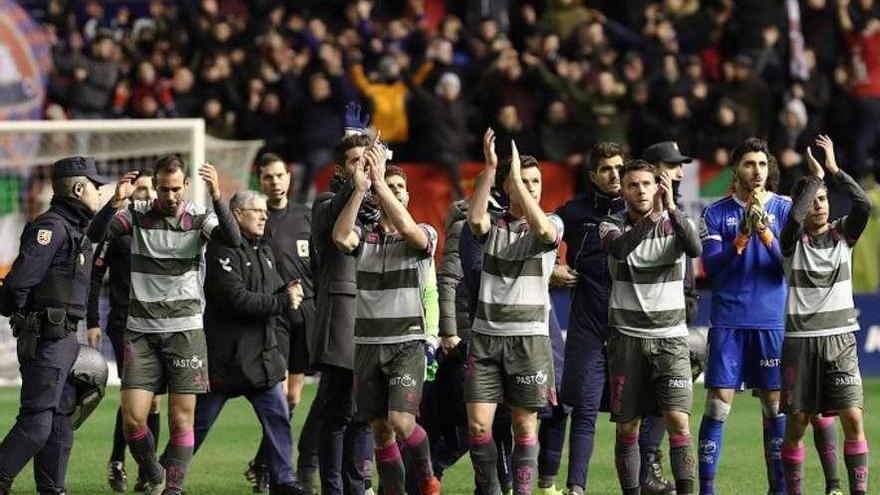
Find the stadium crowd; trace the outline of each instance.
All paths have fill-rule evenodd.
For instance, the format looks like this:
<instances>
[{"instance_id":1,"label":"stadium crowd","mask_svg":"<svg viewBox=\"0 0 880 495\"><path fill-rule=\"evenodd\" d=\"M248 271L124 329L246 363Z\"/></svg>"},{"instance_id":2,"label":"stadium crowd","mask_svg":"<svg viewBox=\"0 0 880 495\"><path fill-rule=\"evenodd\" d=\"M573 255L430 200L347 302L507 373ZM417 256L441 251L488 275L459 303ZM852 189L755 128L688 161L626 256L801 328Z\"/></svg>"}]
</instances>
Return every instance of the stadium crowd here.
<instances>
[{"instance_id":1,"label":"stadium crowd","mask_svg":"<svg viewBox=\"0 0 880 495\"><path fill-rule=\"evenodd\" d=\"M255 166L261 192L239 191L226 202L216 168L205 162L197 171L212 199L211 211L186 200L191 165L178 155L163 155L152 167L111 179L98 174L94 158L73 156L52 165L52 206L24 228L18 257L0 289L0 314L11 316L23 381L20 415L0 446L0 495L9 494L14 479L32 458L39 493L64 493L76 390L57 373L76 368L78 324L86 318L88 345L99 348L103 334L96 311L105 270L110 269L111 313L106 331L116 353L123 386L106 480L114 491L127 491L126 445L139 468L136 490L156 495L181 495L190 464L228 399L243 396L251 402L263 428L262 444L245 472L255 493L312 495L319 477L322 494L439 495L444 470L469 453L478 494L584 495L598 412L607 409L616 425L614 459L622 495L715 493L725 426L737 389L748 388L759 398L768 494L802 495L806 428L812 426L828 495L843 495L834 415L841 419L846 484L851 495L868 494L868 444L862 417L864 398L854 332L859 330L850 266L874 205L856 179L870 180L880 109L880 24L873 0L767 2L760 0L579 2L370 2L151 2L143 13L87 1L81 12L61 1L50 2L43 19L56 39L48 118L203 116L216 137L265 139L266 145ZM443 229L448 241L437 258L439 228L412 218L407 173L389 162L389 147L396 160L428 161L447 168L457 188L460 161L483 158L472 196L452 203ZM681 206L680 186L694 159L732 172L732 193L706 206L697 222ZM584 190L552 214L542 211L542 158L578 169ZM331 187L309 207L288 199L291 161L304 162L306 185L320 166L335 164ZM293 456L290 413L299 404L304 373L319 370L320 386ZM711 286L711 328L706 335L688 328L701 301L694 289L694 258L700 258ZM160 453L156 396L167 393L169 443ZM693 409L694 379L705 371L707 398L700 420ZM571 289L571 307L556 308L548 287ZM847 215L831 213L833 189L848 195ZM97 186L116 182L112 198L99 209ZM665 479L660 445L668 432L670 479ZM568 476L556 484L568 432ZM556 312L568 309L571 317L564 341ZM435 29L429 28L429 8L444 7Z\"/></svg>"},{"instance_id":2,"label":"stadium crowd","mask_svg":"<svg viewBox=\"0 0 880 495\"><path fill-rule=\"evenodd\" d=\"M782 193L806 172L805 147L819 129L828 132L841 149L852 150L843 163L858 178L872 169L871 153L880 113L880 6L873 0L804 0L789 2L714 0L495 0L478 2L414 0L226 1L73 2L53 0L37 15L52 34L54 61L46 118L204 117L210 134L223 138L258 138L286 160L305 164L307 172L300 185L308 185L317 169L331 162L332 148L343 127L344 103L360 97L398 160L435 162L448 167L455 181L459 161L480 159L480 134L490 124L497 131L502 155L511 137L536 158L580 167L591 144L601 141L621 142L636 157L650 143L671 139L703 162L727 166L731 149L747 135L767 138L781 165ZM786 7L799 7L800 24L795 22ZM439 7L441 14L429 19L426 8Z\"/></svg>"}]
</instances>

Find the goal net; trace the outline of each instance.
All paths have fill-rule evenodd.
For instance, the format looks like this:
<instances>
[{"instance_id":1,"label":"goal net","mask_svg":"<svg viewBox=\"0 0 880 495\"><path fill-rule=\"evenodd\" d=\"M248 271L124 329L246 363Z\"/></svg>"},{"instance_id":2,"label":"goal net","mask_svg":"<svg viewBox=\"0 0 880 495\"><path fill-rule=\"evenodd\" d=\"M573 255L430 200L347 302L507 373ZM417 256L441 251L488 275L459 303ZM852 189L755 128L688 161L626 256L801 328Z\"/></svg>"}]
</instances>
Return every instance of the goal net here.
<instances>
[{"instance_id":1,"label":"goal net","mask_svg":"<svg viewBox=\"0 0 880 495\"><path fill-rule=\"evenodd\" d=\"M195 202L205 205L208 199L204 184L197 174L198 165L206 161L216 166L221 177L224 197L229 198L231 194L249 186L251 166L263 141L232 141L216 139L205 134L204 121L200 119L160 119L138 120L119 119L114 120L24 121L0 121L0 240L0 277L5 276L18 251L18 240L24 225L48 207L51 196L51 164L61 158L73 155L94 156L100 174L116 177L130 170L150 168L156 159L164 154L179 153L190 167L190 196ZM0 317L0 384L14 383L19 379L14 340L6 318ZM113 191L113 184L101 189L101 201L108 200Z\"/></svg>"}]
</instances>

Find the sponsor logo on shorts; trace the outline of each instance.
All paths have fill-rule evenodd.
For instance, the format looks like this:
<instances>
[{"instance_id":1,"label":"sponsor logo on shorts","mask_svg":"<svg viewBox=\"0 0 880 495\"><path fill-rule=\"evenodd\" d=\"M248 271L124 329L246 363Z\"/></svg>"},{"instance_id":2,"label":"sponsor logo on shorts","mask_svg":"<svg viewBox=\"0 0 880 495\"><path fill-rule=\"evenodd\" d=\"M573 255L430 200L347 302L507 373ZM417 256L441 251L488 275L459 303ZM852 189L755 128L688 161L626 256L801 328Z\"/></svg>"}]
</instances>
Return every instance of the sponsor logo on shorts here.
<instances>
[{"instance_id":1,"label":"sponsor logo on shorts","mask_svg":"<svg viewBox=\"0 0 880 495\"><path fill-rule=\"evenodd\" d=\"M181 369L190 368L195 370L203 368L203 360L199 356L194 354L191 358L174 358L172 361L172 367L174 368Z\"/></svg>"},{"instance_id":2,"label":"sponsor logo on shorts","mask_svg":"<svg viewBox=\"0 0 880 495\"><path fill-rule=\"evenodd\" d=\"M396 376L390 378L388 383L390 387L395 387L400 386L404 387L409 388L415 387L416 381L411 375L407 373L407 374Z\"/></svg>"},{"instance_id":3,"label":"sponsor logo on shorts","mask_svg":"<svg viewBox=\"0 0 880 495\"><path fill-rule=\"evenodd\" d=\"M846 386L861 385L862 383L861 377L856 375L850 375L852 376L835 377L834 381L834 385L839 387Z\"/></svg>"},{"instance_id":4,"label":"sponsor logo on shorts","mask_svg":"<svg viewBox=\"0 0 880 495\"><path fill-rule=\"evenodd\" d=\"M548 375L544 370L539 370L533 374L527 374L519 375L515 376L515 381L516 385L543 385L547 383L548 379Z\"/></svg>"},{"instance_id":5,"label":"sponsor logo on shorts","mask_svg":"<svg viewBox=\"0 0 880 495\"><path fill-rule=\"evenodd\" d=\"M677 379L673 378L669 378L667 382L667 388L674 389L692 389L692 381L690 378L686 378L682 379L682 378Z\"/></svg>"},{"instance_id":6,"label":"sponsor logo on shorts","mask_svg":"<svg viewBox=\"0 0 880 495\"><path fill-rule=\"evenodd\" d=\"M782 359L776 358L772 358L770 359L760 359L759 363L760 367L765 368L772 368L779 367Z\"/></svg>"}]
</instances>

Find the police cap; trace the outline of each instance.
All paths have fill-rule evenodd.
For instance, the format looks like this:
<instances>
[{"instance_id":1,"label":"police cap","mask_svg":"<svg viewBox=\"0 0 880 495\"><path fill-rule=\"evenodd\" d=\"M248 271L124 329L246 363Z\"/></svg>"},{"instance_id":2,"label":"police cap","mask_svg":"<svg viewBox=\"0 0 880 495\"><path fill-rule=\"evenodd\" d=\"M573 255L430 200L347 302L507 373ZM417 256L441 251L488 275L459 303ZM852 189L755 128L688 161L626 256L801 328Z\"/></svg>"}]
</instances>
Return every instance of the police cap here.
<instances>
[{"instance_id":1,"label":"police cap","mask_svg":"<svg viewBox=\"0 0 880 495\"><path fill-rule=\"evenodd\" d=\"M52 175L53 180L69 177L84 176L100 186L114 181L98 174L93 157L73 156L58 160L53 164Z\"/></svg>"}]
</instances>

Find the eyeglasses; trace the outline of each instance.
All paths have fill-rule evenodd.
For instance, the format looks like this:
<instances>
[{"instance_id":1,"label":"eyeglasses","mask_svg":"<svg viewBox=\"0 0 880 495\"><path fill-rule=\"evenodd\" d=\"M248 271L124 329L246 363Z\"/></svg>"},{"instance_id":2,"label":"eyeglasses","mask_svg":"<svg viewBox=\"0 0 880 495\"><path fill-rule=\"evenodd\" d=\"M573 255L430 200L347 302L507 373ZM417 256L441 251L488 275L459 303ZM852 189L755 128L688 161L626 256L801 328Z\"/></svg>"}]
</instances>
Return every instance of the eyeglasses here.
<instances>
[{"instance_id":1,"label":"eyeglasses","mask_svg":"<svg viewBox=\"0 0 880 495\"><path fill-rule=\"evenodd\" d=\"M267 209L253 208L239 208L240 211L251 211L259 213L267 214Z\"/></svg>"}]
</instances>

